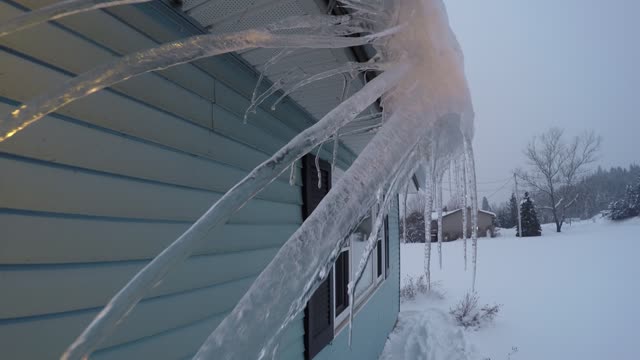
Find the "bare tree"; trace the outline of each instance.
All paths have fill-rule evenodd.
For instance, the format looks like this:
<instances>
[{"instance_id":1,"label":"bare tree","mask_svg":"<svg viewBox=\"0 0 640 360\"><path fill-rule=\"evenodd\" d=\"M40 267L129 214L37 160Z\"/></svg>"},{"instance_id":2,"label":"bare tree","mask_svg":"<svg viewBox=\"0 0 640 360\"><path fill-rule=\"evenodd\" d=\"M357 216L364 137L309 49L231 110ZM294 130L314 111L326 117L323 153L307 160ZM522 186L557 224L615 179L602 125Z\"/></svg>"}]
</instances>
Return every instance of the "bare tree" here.
<instances>
[{"instance_id":1,"label":"bare tree","mask_svg":"<svg viewBox=\"0 0 640 360\"><path fill-rule=\"evenodd\" d=\"M553 127L542 134L533 138L524 152L529 162L530 168L529 172L519 171L519 175L529 186L542 193L548 198L550 206L539 208L550 210L553 216L557 232L560 232L565 219L565 211L575 203L580 195L577 191L575 185L588 169L588 165L594 162L601 145L601 137L595 135L593 131L586 132L566 142L563 129Z\"/></svg>"}]
</instances>

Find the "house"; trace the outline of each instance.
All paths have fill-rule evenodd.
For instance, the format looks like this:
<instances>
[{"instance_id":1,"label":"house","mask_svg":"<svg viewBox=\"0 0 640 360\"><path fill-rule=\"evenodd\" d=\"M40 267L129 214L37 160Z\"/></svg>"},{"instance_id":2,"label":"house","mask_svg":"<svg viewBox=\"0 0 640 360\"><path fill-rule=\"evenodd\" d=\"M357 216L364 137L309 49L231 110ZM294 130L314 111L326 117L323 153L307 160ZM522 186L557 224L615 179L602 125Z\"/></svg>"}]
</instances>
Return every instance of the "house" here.
<instances>
[{"instance_id":1,"label":"house","mask_svg":"<svg viewBox=\"0 0 640 360\"><path fill-rule=\"evenodd\" d=\"M443 226L443 241L450 241L463 238L463 217L462 208L450 211L444 212L442 222ZM494 213L482 210L478 210L478 237L492 236L495 229L494 225L494 220L496 216ZM432 241L437 241L437 236L438 222L437 224L438 215L434 212L432 215L432 224L431 228L432 236ZM471 222L471 210L470 207L467 211L467 216L468 222L467 233L470 238L472 229Z\"/></svg>"},{"instance_id":2,"label":"house","mask_svg":"<svg viewBox=\"0 0 640 360\"><path fill-rule=\"evenodd\" d=\"M48 359L58 357L117 291L148 262L192 224L217 199L257 165L338 103L343 84L340 78L325 79L294 94L273 111L261 106L245 126L241 118L248 106L261 67L276 50L254 50L205 59L137 77L68 105L0 145L0 359ZM307 156L296 170L296 183L291 187L286 173L242 209L181 266L147 295L90 358L95 359L189 359L225 316L331 186L332 179L345 170L370 139L365 133L343 138L334 175L326 160L331 158L330 148L321 151L322 186L318 190L315 167ZM327 12L326 2L313 0L262 1L186 1L178 8L169 0L117 7L75 15L0 38L0 113L8 114L21 103L79 74L127 53L207 31L233 31L264 24L289 15ZM399 269L398 208L396 199L375 253L358 288L354 304L349 304L345 287L356 266L371 220L366 218L344 248L327 280L315 293L304 312L281 334L278 359L376 359L395 323L399 309ZM269 69L268 79L295 66L314 74L337 62L366 59L367 48L300 51ZM57 0L0 0L0 22ZM353 347L347 345L346 321L351 306L355 310ZM356 80L350 91L355 91L364 81Z\"/></svg>"}]
</instances>

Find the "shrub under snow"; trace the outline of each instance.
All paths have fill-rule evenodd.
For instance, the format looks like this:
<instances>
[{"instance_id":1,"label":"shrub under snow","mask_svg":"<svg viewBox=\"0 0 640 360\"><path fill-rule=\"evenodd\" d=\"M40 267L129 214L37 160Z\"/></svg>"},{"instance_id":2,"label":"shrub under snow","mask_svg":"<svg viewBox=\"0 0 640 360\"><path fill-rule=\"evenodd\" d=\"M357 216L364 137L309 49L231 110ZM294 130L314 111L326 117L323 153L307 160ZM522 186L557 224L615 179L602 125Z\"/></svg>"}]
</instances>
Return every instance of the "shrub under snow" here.
<instances>
[{"instance_id":1,"label":"shrub under snow","mask_svg":"<svg viewBox=\"0 0 640 360\"><path fill-rule=\"evenodd\" d=\"M405 277L404 285L401 286L400 291L400 298L402 302L414 300L417 295L421 294L437 298L438 299L444 299L444 292L442 289L441 282L432 282L430 289L423 274L414 280L414 277L410 276Z\"/></svg>"},{"instance_id":2,"label":"shrub under snow","mask_svg":"<svg viewBox=\"0 0 640 360\"><path fill-rule=\"evenodd\" d=\"M479 308L478 305L478 295L475 293L467 293L463 299L455 306L451 308L449 312L455 320L456 324L465 328L479 329L491 323L495 318L499 312L502 305L495 304L491 305L486 304Z\"/></svg>"}]
</instances>

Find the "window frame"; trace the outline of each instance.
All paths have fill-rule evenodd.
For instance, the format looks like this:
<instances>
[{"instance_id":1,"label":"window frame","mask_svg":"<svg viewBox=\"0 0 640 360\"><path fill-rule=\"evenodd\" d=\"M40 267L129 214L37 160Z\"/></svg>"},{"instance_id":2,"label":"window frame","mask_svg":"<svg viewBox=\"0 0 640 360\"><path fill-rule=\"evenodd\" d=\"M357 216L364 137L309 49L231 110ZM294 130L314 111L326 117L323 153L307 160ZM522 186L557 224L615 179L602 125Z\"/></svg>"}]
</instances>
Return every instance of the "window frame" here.
<instances>
[{"instance_id":1,"label":"window frame","mask_svg":"<svg viewBox=\"0 0 640 360\"><path fill-rule=\"evenodd\" d=\"M380 235L380 239L373 251L374 256L369 259L372 263L371 269L372 273L372 281L365 290L358 294L354 294L353 304L349 304L338 312L336 305L336 293L337 295L336 285L338 282L336 278L336 266L334 262L332 274L333 278L333 294L334 312L334 338L347 325L351 306L355 306L354 313L354 318L388 278L389 271L386 265L388 263L387 254L388 249L389 237L388 225L383 224ZM350 240L340 251L340 254L348 251L350 271L347 273L349 277L346 282L348 284L351 279L352 272L354 271L352 267L359 263L359 258L354 260L353 247ZM370 210L370 217L373 222L377 213L377 205ZM385 215L385 222L388 222L388 215ZM381 271L377 270L379 265L381 265ZM380 252L381 258L377 258Z\"/></svg>"}]
</instances>

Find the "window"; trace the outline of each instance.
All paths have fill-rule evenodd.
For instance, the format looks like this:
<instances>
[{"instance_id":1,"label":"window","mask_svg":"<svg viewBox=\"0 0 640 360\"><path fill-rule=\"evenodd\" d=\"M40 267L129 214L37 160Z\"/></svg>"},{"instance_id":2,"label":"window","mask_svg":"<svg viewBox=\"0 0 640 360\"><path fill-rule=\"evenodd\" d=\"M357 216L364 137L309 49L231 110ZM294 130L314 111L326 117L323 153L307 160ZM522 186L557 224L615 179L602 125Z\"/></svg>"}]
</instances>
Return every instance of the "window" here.
<instances>
[{"instance_id":1,"label":"window","mask_svg":"<svg viewBox=\"0 0 640 360\"><path fill-rule=\"evenodd\" d=\"M349 304L348 289L348 284L349 278L348 274L350 270L349 252L348 250L342 251L335 263L334 270L335 278L334 282L335 286L335 316L339 316L341 314L347 309Z\"/></svg>"},{"instance_id":2,"label":"window","mask_svg":"<svg viewBox=\"0 0 640 360\"><path fill-rule=\"evenodd\" d=\"M381 230L377 244L368 260L362 276L355 291L353 304L348 304L347 284L354 278L373 227L373 220L377 213L372 209L370 214L366 216L350 236L334 267L335 299L335 316L334 325L337 330L346 324L349 314L349 306L355 306L357 311L375 291L380 283L385 279L388 272L385 265L388 261L386 255L388 251L388 230L386 224ZM345 294L346 298L342 300L339 294ZM341 259L351 259L345 261ZM346 307L341 306L346 303Z\"/></svg>"},{"instance_id":3,"label":"window","mask_svg":"<svg viewBox=\"0 0 640 360\"><path fill-rule=\"evenodd\" d=\"M367 243L368 238L372 230L372 216L367 216L361 223L350 237L351 248L353 261L351 269L351 280L355 277L360 261L364 253ZM377 252L375 248L373 253L366 265L361 278L356 288L355 295L356 300L374 284L374 279L378 276L375 276L374 261Z\"/></svg>"},{"instance_id":4,"label":"window","mask_svg":"<svg viewBox=\"0 0 640 360\"><path fill-rule=\"evenodd\" d=\"M327 278L316 290L308 302L304 313L305 343L305 359L311 359L333 340L337 328L344 326L349 314L350 306L354 306L356 312L376 290L388 273L388 219L385 219L385 224L381 230L377 245L367 263L362 277L357 287L354 295L353 304L349 304L348 285L355 274L373 227L373 220L377 213L375 206L349 237L337 258L333 268ZM318 177L315 165L315 156L308 155L303 158L302 180L303 202L303 218L308 217L328 192L333 182L330 165L325 161L320 161L320 169L322 177L321 188L317 187Z\"/></svg>"}]
</instances>

